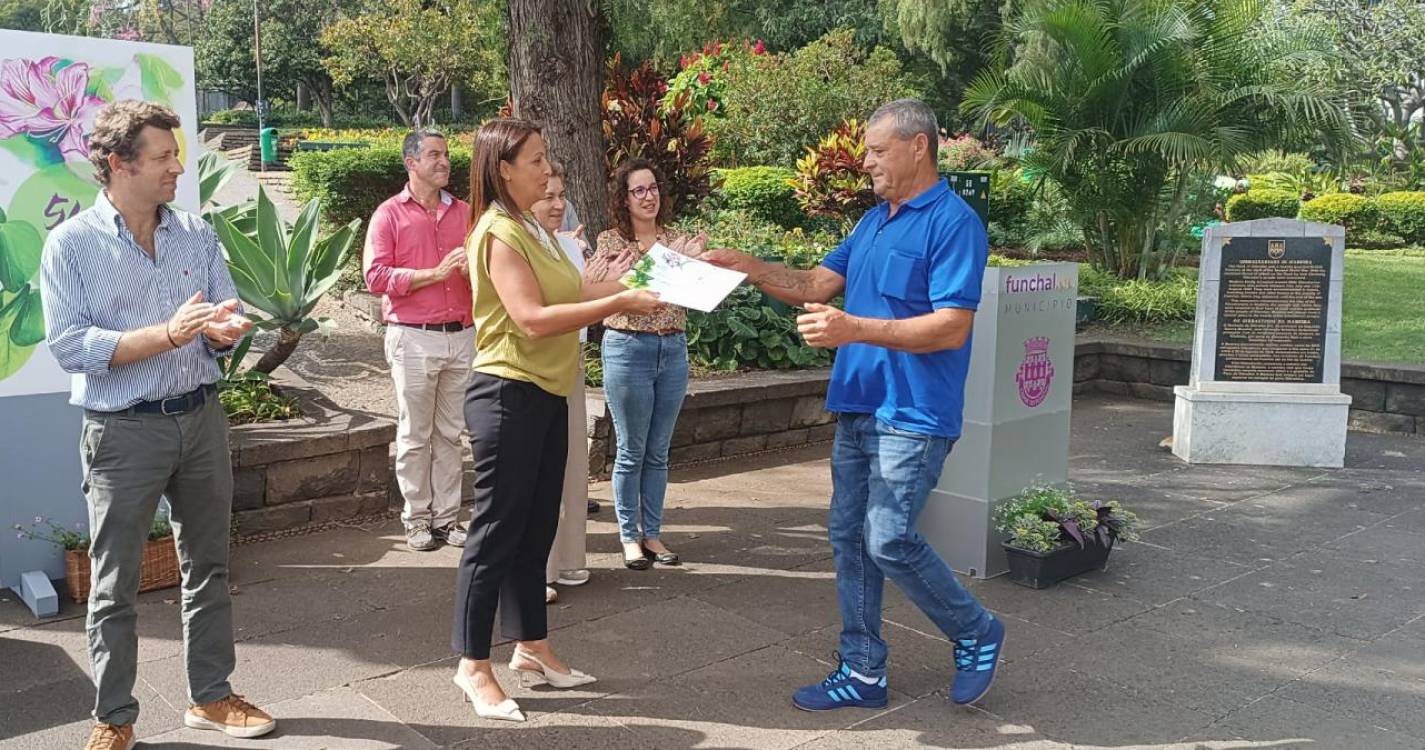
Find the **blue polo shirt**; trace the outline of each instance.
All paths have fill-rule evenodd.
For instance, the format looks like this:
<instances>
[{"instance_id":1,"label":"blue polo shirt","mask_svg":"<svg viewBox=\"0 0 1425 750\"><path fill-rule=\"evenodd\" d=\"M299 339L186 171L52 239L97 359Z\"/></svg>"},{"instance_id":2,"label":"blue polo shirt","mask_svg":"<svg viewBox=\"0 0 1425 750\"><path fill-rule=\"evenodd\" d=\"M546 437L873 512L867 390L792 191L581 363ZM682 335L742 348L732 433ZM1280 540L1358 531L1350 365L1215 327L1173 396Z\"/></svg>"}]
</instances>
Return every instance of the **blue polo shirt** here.
<instances>
[{"instance_id":1,"label":"blue polo shirt","mask_svg":"<svg viewBox=\"0 0 1425 750\"><path fill-rule=\"evenodd\" d=\"M976 213L942 181L904 204L892 218L884 201L865 214L853 231L821 264L845 278L845 311L852 315L881 319L908 319L946 308L977 309L981 296L981 283L988 256L987 234ZM970 361L970 339L959 349L917 354L857 343L839 347L827 396L827 410L832 412L870 414L898 429L956 439L961 433L965 382Z\"/></svg>"}]
</instances>

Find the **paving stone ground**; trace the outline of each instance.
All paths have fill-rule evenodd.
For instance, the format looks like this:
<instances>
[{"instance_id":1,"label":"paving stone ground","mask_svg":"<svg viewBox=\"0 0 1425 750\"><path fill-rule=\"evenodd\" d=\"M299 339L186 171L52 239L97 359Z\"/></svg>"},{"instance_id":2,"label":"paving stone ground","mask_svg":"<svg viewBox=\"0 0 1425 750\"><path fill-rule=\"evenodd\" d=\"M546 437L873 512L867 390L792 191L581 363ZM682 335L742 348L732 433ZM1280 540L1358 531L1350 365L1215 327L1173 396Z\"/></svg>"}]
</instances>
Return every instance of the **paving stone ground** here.
<instances>
[{"instance_id":1,"label":"paving stone ground","mask_svg":"<svg viewBox=\"0 0 1425 750\"><path fill-rule=\"evenodd\" d=\"M551 611L554 644L572 664L602 679L582 691L520 689L507 671L500 675L532 719L521 727L478 721L448 680L456 662L448 648L456 552L408 553L395 521L240 547L233 552L239 646L235 686L281 718L280 734L263 741L235 741L180 727L186 700L176 590L142 595L138 732L145 747L355 748L956 748L1034 750L1069 748L1425 748L1425 440L1352 433L1346 470L1186 466L1155 446L1171 427L1170 406L1095 398L1077 400L1071 447L1072 477L1083 491L1122 498L1145 519L1144 541L1115 550L1108 569L1041 592L996 579L968 584L1008 625L1009 639L1000 678L982 704L966 709L947 704L950 646L905 598L888 586L885 632L891 645L890 707L809 715L790 706L790 691L830 670L837 629L831 556L824 535L829 478L825 448L674 472L664 538L688 560L682 568L639 572L622 569L610 509L589 520L591 584L565 591ZM80 748L91 699L81 608L66 604L59 619L39 623L8 593L0 600L0 749ZM494 658L508 660L510 644L500 644Z\"/></svg>"}]
</instances>

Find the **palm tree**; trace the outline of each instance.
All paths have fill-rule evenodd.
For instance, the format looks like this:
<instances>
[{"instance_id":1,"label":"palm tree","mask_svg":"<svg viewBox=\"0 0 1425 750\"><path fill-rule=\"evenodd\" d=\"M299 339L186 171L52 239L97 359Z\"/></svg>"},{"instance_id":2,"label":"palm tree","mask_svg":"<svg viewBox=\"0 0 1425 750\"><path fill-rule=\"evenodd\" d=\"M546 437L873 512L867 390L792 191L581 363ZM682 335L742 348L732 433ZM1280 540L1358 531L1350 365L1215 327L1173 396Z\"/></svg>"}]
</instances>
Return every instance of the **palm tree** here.
<instances>
[{"instance_id":1,"label":"palm tree","mask_svg":"<svg viewBox=\"0 0 1425 750\"><path fill-rule=\"evenodd\" d=\"M1028 128L1032 140L1023 157L1026 168L1062 187L1095 266L1126 278L1154 278L1171 266L1178 248L1173 239L1193 174L1228 171L1241 156L1313 134L1331 148L1342 148L1356 139L1344 104L1310 89L1298 78L1286 74L1292 66L1327 56L1317 39L1289 36L1273 28L1270 0L1036 0L1006 26L998 48L1002 62L1014 54L1014 62L981 74L966 92L961 111L986 123Z\"/></svg>"}]
</instances>

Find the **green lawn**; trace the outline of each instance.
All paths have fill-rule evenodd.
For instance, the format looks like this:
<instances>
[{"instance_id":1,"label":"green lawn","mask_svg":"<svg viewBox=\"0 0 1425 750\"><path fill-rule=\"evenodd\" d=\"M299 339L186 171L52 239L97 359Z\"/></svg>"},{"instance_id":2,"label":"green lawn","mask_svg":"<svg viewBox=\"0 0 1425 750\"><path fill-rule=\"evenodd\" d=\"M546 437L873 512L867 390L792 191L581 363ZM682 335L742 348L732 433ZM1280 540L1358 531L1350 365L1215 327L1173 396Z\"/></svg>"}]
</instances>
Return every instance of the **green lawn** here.
<instances>
[{"instance_id":1,"label":"green lawn","mask_svg":"<svg viewBox=\"0 0 1425 750\"><path fill-rule=\"evenodd\" d=\"M1425 249L1404 250L1348 250L1346 254L1342 338L1345 360L1425 364ZM1113 325L1095 324L1091 330L1176 343L1191 343L1193 335L1193 325L1189 320L1155 325Z\"/></svg>"}]
</instances>

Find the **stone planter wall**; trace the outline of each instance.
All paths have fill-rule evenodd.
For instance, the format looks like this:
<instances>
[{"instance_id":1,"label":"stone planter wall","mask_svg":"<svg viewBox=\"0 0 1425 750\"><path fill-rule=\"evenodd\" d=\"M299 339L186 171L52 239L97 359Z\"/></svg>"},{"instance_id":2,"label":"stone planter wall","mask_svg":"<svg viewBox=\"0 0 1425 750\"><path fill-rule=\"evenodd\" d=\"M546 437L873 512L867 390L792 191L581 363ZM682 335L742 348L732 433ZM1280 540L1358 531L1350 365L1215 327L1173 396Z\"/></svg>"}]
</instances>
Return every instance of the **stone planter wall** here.
<instances>
[{"instance_id":1,"label":"stone planter wall","mask_svg":"<svg viewBox=\"0 0 1425 750\"><path fill-rule=\"evenodd\" d=\"M1080 337L1075 354L1075 392L1098 391L1160 401L1174 401L1173 386L1188 384L1191 356L1190 347L1183 345L1145 343ZM1425 367L1343 362L1341 374L1341 391L1353 397L1348 427L1355 430L1425 435Z\"/></svg>"},{"instance_id":2,"label":"stone planter wall","mask_svg":"<svg viewBox=\"0 0 1425 750\"><path fill-rule=\"evenodd\" d=\"M299 420L234 426L230 431L235 486L232 521L234 536L243 537L380 513L400 503L388 452L395 437L395 423L383 417L345 411L308 389L292 386L294 376L284 373L277 385L300 395L305 413Z\"/></svg>"},{"instance_id":3,"label":"stone planter wall","mask_svg":"<svg viewBox=\"0 0 1425 750\"><path fill-rule=\"evenodd\" d=\"M672 440L670 464L679 465L790 448L828 441L835 436L834 416L823 410L830 369L782 372L754 372L691 382ZM590 446L590 478L607 479L612 469L615 447L614 429L602 389L590 388L587 394Z\"/></svg>"}]
</instances>

